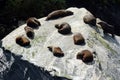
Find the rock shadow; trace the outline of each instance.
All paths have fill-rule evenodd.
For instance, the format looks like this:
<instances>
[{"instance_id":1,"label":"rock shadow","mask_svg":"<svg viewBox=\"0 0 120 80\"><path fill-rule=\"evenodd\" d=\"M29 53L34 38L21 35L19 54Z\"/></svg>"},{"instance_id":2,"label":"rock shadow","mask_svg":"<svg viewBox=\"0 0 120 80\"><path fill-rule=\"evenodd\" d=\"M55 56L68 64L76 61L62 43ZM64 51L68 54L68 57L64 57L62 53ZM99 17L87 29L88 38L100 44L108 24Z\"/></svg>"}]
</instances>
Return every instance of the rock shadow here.
<instances>
[{"instance_id":1,"label":"rock shadow","mask_svg":"<svg viewBox=\"0 0 120 80\"><path fill-rule=\"evenodd\" d=\"M111 36L112 35L106 34L105 34L103 38L108 41L112 43L112 42L116 44L116 45L120 45L118 41L117 42L116 38Z\"/></svg>"},{"instance_id":2,"label":"rock shadow","mask_svg":"<svg viewBox=\"0 0 120 80\"><path fill-rule=\"evenodd\" d=\"M0 71L0 80L71 80L64 77L62 77L54 76L50 75L50 73L42 67L37 66L31 63L26 60L22 60L21 57L23 56L19 55L16 55L10 51L5 49L6 48L2 47L1 48L3 51L3 53L0 53L4 55L0 60L0 66L4 65L0 70L3 68L3 69L6 68L6 69L2 71L2 75ZM4 64L1 64L2 63Z\"/></svg>"}]
</instances>

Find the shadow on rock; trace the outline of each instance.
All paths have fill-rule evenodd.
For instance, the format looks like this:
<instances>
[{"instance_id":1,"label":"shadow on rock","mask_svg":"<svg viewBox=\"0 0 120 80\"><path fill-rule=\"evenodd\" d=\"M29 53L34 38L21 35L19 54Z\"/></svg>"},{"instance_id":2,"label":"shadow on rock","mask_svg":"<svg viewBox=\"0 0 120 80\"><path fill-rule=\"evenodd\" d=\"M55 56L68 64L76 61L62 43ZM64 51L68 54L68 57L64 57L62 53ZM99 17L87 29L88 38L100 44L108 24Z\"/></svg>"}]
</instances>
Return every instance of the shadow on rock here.
<instances>
[{"instance_id":1,"label":"shadow on rock","mask_svg":"<svg viewBox=\"0 0 120 80\"><path fill-rule=\"evenodd\" d=\"M48 71L47 71L43 68L35 65L25 60L22 60L21 57L23 56L19 55L16 55L10 51L5 49L4 47L0 48L3 50L3 53L0 53L4 55L3 56L0 60L0 64L1 68L0 70L4 70L1 72L0 73L0 80L70 80L68 79L63 77L51 76Z\"/></svg>"}]
</instances>

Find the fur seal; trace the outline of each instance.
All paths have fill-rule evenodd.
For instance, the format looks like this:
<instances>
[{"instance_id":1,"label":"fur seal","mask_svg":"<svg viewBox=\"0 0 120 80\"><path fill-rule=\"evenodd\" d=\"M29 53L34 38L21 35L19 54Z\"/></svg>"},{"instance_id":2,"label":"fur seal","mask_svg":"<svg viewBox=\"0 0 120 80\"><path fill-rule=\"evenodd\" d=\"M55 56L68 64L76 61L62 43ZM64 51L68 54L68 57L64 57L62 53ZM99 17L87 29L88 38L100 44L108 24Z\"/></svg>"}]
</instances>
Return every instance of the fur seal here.
<instances>
[{"instance_id":1,"label":"fur seal","mask_svg":"<svg viewBox=\"0 0 120 80\"><path fill-rule=\"evenodd\" d=\"M74 43L75 44L79 44L77 45L81 44L84 44L85 43L85 39L83 37L81 33L76 33L76 35L75 33L73 37Z\"/></svg>"},{"instance_id":2,"label":"fur seal","mask_svg":"<svg viewBox=\"0 0 120 80\"><path fill-rule=\"evenodd\" d=\"M60 47L58 47L48 46L47 48L52 52L54 56L59 57L63 57L64 55L64 54Z\"/></svg>"},{"instance_id":3,"label":"fur seal","mask_svg":"<svg viewBox=\"0 0 120 80\"><path fill-rule=\"evenodd\" d=\"M47 20L51 20L61 18L67 16L73 15L73 12L68 10L58 10L54 11L49 14L48 15L46 19Z\"/></svg>"},{"instance_id":4,"label":"fur seal","mask_svg":"<svg viewBox=\"0 0 120 80\"><path fill-rule=\"evenodd\" d=\"M99 24L102 28L104 33L109 33L113 36L111 37L114 37L114 26L111 25L103 21L96 23Z\"/></svg>"},{"instance_id":5,"label":"fur seal","mask_svg":"<svg viewBox=\"0 0 120 80\"><path fill-rule=\"evenodd\" d=\"M24 29L25 31L27 36L32 39L34 38L34 31L31 27L27 26L26 25Z\"/></svg>"},{"instance_id":6,"label":"fur seal","mask_svg":"<svg viewBox=\"0 0 120 80\"><path fill-rule=\"evenodd\" d=\"M25 46L23 47L28 46L30 45L30 42L26 37L22 36L18 36L16 39L16 43L20 45L21 46Z\"/></svg>"},{"instance_id":7,"label":"fur seal","mask_svg":"<svg viewBox=\"0 0 120 80\"><path fill-rule=\"evenodd\" d=\"M93 60L93 54L88 50L83 50L83 51L78 53L77 55L77 59L82 59L83 62L87 63L88 62L92 62Z\"/></svg>"},{"instance_id":8,"label":"fur seal","mask_svg":"<svg viewBox=\"0 0 120 80\"><path fill-rule=\"evenodd\" d=\"M90 14L88 14L83 17L83 21L87 24L89 24L95 26L96 24L96 17L95 19L94 15Z\"/></svg>"},{"instance_id":9,"label":"fur seal","mask_svg":"<svg viewBox=\"0 0 120 80\"><path fill-rule=\"evenodd\" d=\"M41 27L41 25L37 18L33 17L30 18L26 21L27 25L28 26L32 28L38 28L40 25Z\"/></svg>"},{"instance_id":10,"label":"fur seal","mask_svg":"<svg viewBox=\"0 0 120 80\"><path fill-rule=\"evenodd\" d=\"M68 23L64 22L65 23L59 24L61 25L57 24L55 26L58 30L59 33L63 34L67 34L71 33L71 27Z\"/></svg>"}]
</instances>

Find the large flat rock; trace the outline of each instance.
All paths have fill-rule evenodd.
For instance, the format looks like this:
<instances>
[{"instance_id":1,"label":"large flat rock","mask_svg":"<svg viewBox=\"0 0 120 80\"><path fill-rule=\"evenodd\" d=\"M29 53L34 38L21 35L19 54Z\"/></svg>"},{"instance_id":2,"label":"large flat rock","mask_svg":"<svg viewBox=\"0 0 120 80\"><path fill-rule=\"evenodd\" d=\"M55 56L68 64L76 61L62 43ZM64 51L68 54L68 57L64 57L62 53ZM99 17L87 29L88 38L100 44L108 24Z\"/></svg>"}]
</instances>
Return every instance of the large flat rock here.
<instances>
[{"instance_id":1,"label":"large flat rock","mask_svg":"<svg viewBox=\"0 0 120 80\"><path fill-rule=\"evenodd\" d=\"M54 20L46 21L45 22L46 17L40 19L38 20L42 23L41 24L40 28L35 30L35 37L34 39L30 39L31 43L31 47L22 47L17 44L16 45L15 39L17 36L22 35L26 36L24 29L24 26L25 28L26 24L23 25L18 28L12 32L2 40L2 47L10 51L16 55L22 56L21 59L24 60L25 60L37 66L43 67L44 68L48 71L50 71L50 74L54 76L55 75L68 78L74 80L120 80L120 76L119 78L120 72L120 37L116 36L113 39L109 34L105 35L104 34L104 38L97 32L96 27L97 26L91 26L83 22L83 17L87 14L92 14L84 8L79 8L81 9L75 8L68 8L68 10L70 10L74 12L74 15ZM94 55L94 61L91 63L86 64L80 60L76 59L77 52L79 52L86 49L89 50L92 52L96 52L97 53L92 55ZM54 26L55 24L62 23L62 22L66 22L70 24L72 30L72 34L66 35L64 35L60 34ZM53 46L58 46L62 49L65 54L64 57L60 58L56 57L49 51L47 47L52 45ZM78 32L80 32L83 36L85 39L85 45L75 45L73 41L73 35ZM12 60L10 61L14 62L14 60ZM35 79L33 80L37 80L39 79Z\"/></svg>"}]
</instances>

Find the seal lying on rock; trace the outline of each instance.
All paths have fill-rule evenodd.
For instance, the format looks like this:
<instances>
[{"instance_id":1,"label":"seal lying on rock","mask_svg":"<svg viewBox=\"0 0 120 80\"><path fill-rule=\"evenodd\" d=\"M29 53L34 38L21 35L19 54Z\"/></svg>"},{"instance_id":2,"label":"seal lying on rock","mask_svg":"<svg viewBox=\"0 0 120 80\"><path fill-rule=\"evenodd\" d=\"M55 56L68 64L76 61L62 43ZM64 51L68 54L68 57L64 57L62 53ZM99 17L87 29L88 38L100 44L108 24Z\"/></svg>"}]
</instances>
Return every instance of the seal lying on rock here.
<instances>
[{"instance_id":1,"label":"seal lying on rock","mask_svg":"<svg viewBox=\"0 0 120 80\"><path fill-rule=\"evenodd\" d=\"M88 14L83 17L83 21L87 24L89 24L95 26L96 24L96 17L95 19L94 15L90 14Z\"/></svg>"},{"instance_id":2,"label":"seal lying on rock","mask_svg":"<svg viewBox=\"0 0 120 80\"><path fill-rule=\"evenodd\" d=\"M65 23L59 24L61 25L57 24L55 26L58 30L59 33L63 34L67 34L71 33L71 27L68 23L64 22Z\"/></svg>"},{"instance_id":3,"label":"seal lying on rock","mask_svg":"<svg viewBox=\"0 0 120 80\"><path fill-rule=\"evenodd\" d=\"M96 23L99 24L102 28L104 33L109 33L113 36L111 37L114 37L114 26L111 25L103 21Z\"/></svg>"},{"instance_id":4,"label":"seal lying on rock","mask_svg":"<svg viewBox=\"0 0 120 80\"><path fill-rule=\"evenodd\" d=\"M77 55L77 59L82 59L83 62L87 63L88 62L92 62L93 60L93 54L88 50L83 50L83 51L78 53Z\"/></svg>"},{"instance_id":5,"label":"seal lying on rock","mask_svg":"<svg viewBox=\"0 0 120 80\"><path fill-rule=\"evenodd\" d=\"M40 25L41 27L41 25L37 18L33 17L30 18L26 21L27 25L28 26L32 28L38 28Z\"/></svg>"},{"instance_id":6,"label":"seal lying on rock","mask_svg":"<svg viewBox=\"0 0 120 80\"><path fill-rule=\"evenodd\" d=\"M73 37L74 43L75 44L79 44L77 45L81 44L84 44L85 43L85 39L83 37L81 33L76 33L76 35L75 33Z\"/></svg>"},{"instance_id":7,"label":"seal lying on rock","mask_svg":"<svg viewBox=\"0 0 120 80\"><path fill-rule=\"evenodd\" d=\"M73 15L73 12L68 10L57 10L55 11L54 11L49 14L48 15L46 19L47 20L51 20L56 19L67 16L72 15Z\"/></svg>"},{"instance_id":8,"label":"seal lying on rock","mask_svg":"<svg viewBox=\"0 0 120 80\"><path fill-rule=\"evenodd\" d=\"M16 39L16 43L20 45L21 46L25 46L23 47L28 46L30 45L30 42L26 37L22 36L18 36Z\"/></svg>"},{"instance_id":9,"label":"seal lying on rock","mask_svg":"<svg viewBox=\"0 0 120 80\"><path fill-rule=\"evenodd\" d=\"M60 47L58 47L48 46L48 48L52 53L53 51L53 55L57 57L63 57L64 55L64 54Z\"/></svg>"},{"instance_id":10,"label":"seal lying on rock","mask_svg":"<svg viewBox=\"0 0 120 80\"><path fill-rule=\"evenodd\" d=\"M30 38L34 38L34 30L30 27L29 26L25 26L24 31L25 29L26 35Z\"/></svg>"}]
</instances>

